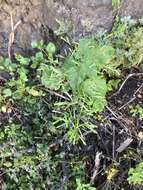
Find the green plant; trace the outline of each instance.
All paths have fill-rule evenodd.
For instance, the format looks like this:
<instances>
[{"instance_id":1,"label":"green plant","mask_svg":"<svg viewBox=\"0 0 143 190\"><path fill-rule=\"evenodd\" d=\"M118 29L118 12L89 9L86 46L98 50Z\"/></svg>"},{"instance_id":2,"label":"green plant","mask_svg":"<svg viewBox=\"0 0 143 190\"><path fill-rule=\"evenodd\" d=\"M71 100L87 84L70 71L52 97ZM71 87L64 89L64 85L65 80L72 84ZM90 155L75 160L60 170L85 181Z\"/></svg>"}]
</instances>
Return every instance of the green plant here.
<instances>
[{"instance_id":1,"label":"green plant","mask_svg":"<svg viewBox=\"0 0 143 190\"><path fill-rule=\"evenodd\" d=\"M103 46L97 45L94 39L82 39L79 44L73 53L65 62L62 66L63 73L64 73L70 88L72 89L74 97L77 99L77 98L81 101L82 101L88 106L92 108L93 112L99 112L103 111L104 108L107 103L106 100L106 95L108 91L108 87L106 79L104 75L105 72L112 76L117 75L119 75L119 71L117 70L118 64L116 65L114 61L114 56L115 56L113 47L109 45L105 45Z\"/></svg>"},{"instance_id":2,"label":"green plant","mask_svg":"<svg viewBox=\"0 0 143 190\"><path fill-rule=\"evenodd\" d=\"M111 133L112 127L110 120L105 109L109 101L109 97L112 90L117 88L122 75L120 75L121 71L134 65L140 65L142 62L142 44L143 29L140 27L132 27L135 25L130 18L126 17L121 20L117 17L111 34L102 33L98 34L95 38L86 38L79 40L79 43L72 44L69 55L64 58L58 59L56 46L51 42L46 45L41 41L35 41L31 43L35 53L31 56L25 57L17 53L11 63L7 58L0 58L0 156L0 164L1 189L6 190L13 190L18 189L23 190L32 189L39 190L48 189L52 190L59 189L64 185L65 189L89 190L96 189L90 186L89 182L90 170L94 169L94 162L95 156L92 147L103 149L103 155L102 159L106 158L104 146L100 144L101 140L106 143L106 133ZM114 178L118 178L117 171L120 177L120 168L118 172L113 166L107 173L107 182L105 189L114 187ZM138 177L138 183L141 183L142 178L140 175L142 171L142 165L138 165L135 169L131 169L128 180L132 183L136 174ZM142 106L136 106L131 108L131 112L135 118L137 116L143 120ZM134 159L135 156L131 155L130 160ZM108 140L110 145L110 135ZM104 166L101 161L100 166ZM101 174L97 175L100 179ZM109 149L109 160L110 158L110 151ZM106 171L106 163L104 167ZM104 176L104 171L101 172Z\"/></svg>"},{"instance_id":3,"label":"green plant","mask_svg":"<svg viewBox=\"0 0 143 190\"><path fill-rule=\"evenodd\" d=\"M112 5L115 9L116 8L120 5L121 1L122 0L112 0Z\"/></svg>"},{"instance_id":4,"label":"green plant","mask_svg":"<svg viewBox=\"0 0 143 190\"><path fill-rule=\"evenodd\" d=\"M6 184L4 180L2 184L3 189L17 189L17 187L23 190L30 189L44 189L51 186L48 182L49 180L54 187L56 183L57 176L56 171L57 160L55 160L53 166L53 161L51 158L50 152L47 148L46 142L42 144L36 140L32 134L32 126L27 129L28 131L24 130L21 126L13 123L13 124L1 127L0 135L1 149L0 148L1 153L0 160L1 158L0 166L2 172L3 170L2 176L5 176ZM42 131L41 134L39 130L35 126L34 130L34 134L39 136L39 137L43 138ZM47 176L44 180L43 172ZM33 144L35 141L35 145Z\"/></svg>"},{"instance_id":5,"label":"green plant","mask_svg":"<svg viewBox=\"0 0 143 190\"><path fill-rule=\"evenodd\" d=\"M130 184L137 185L141 185L143 182L143 162L139 163L136 167L137 168L130 168L130 169L128 173L129 177L128 176L128 181Z\"/></svg>"},{"instance_id":6,"label":"green plant","mask_svg":"<svg viewBox=\"0 0 143 190\"><path fill-rule=\"evenodd\" d=\"M139 117L142 121L143 119L143 108L139 105L135 105L137 106L132 107L134 106L130 106L130 113L135 117Z\"/></svg>"},{"instance_id":7,"label":"green plant","mask_svg":"<svg viewBox=\"0 0 143 190\"><path fill-rule=\"evenodd\" d=\"M2 84L0 90L0 122L1 126L0 131L0 140L1 144L0 151L1 152L0 159L0 163L2 174L2 189L19 189L23 190L28 189L34 189L38 190L47 188L54 189L58 188L58 175L56 171L59 159L51 160L51 153L47 148L49 144L53 140L52 135L55 131L55 127L51 124L51 119L48 112L50 106L44 102L45 96L50 96L40 79L38 73L39 73L38 69L40 65L49 63L54 64L56 62L53 57L55 50L54 44L50 43L46 46L41 42L33 42L32 46L38 47L39 51L34 56L27 58L17 54L15 56L15 60L12 64L8 59L0 58L0 73L4 73L4 77L2 78ZM46 128L50 125L49 129ZM2 118L6 118L3 121ZM48 119L49 123L47 124ZM46 175L46 178L43 176Z\"/></svg>"},{"instance_id":8,"label":"green plant","mask_svg":"<svg viewBox=\"0 0 143 190\"><path fill-rule=\"evenodd\" d=\"M143 28L141 27L135 27L137 23L136 24L135 20L131 19L131 17L124 17L121 19L118 17L116 17L116 21L114 24L111 35L109 35L109 40L113 45L116 50L116 54L118 61L119 63L120 61L120 65L124 65L124 67L132 67L130 66L135 65L139 66L142 62L143 57L142 52L142 48L143 50L142 44Z\"/></svg>"},{"instance_id":9,"label":"green plant","mask_svg":"<svg viewBox=\"0 0 143 190\"><path fill-rule=\"evenodd\" d=\"M82 183L80 179L77 178L76 181L77 186L76 190L96 190L96 188L95 187L91 187L90 184L86 184Z\"/></svg>"},{"instance_id":10,"label":"green plant","mask_svg":"<svg viewBox=\"0 0 143 190\"><path fill-rule=\"evenodd\" d=\"M63 117L56 118L56 124L60 123L61 127L61 122L64 124L67 130L67 134L69 141L75 144L81 140L85 145L84 135L82 135L88 131L96 132L96 127L89 119L94 113L98 113L102 112L107 104L106 99L106 95L117 83L113 80L106 80L106 72L110 76L119 76L120 72L117 68L119 65L114 61L115 56L115 52L114 48L110 45L98 45L94 39L87 39L89 38L81 40L71 55L60 65L56 63L56 74L52 76L50 81L54 81L58 84L56 88L54 86L53 90L60 90L65 93L72 91L72 96L71 103L67 102L57 103L55 109L58 109L58 113L61 110L67 114ZM43 69L47 73L49 69L47 65L47 70ZM52 87L47 83L46 87ZM87 120L87 118L90 114L90 116ZM55 64L54 67L55 70Z\"/></svg>"},{"instance_id":11,"label":"green plant","mask_svg":"<svg viewBox=\"0 0 143 190\"><path fill-rule=\"evenodd\" d=\"M87 110L84 114L83 110L84 109L77 106L79 105L74 104L72 105L74 106L70 106L70 109L65 109L65 113L66 112L63 117L56 117L55 120L56 121L55 124L58 122L59 124L63 123L64 126L67 131L67 136L69 141L73 144L77 144L81 141L84 144L86 144L84 134L88 133L89 131L96 134L96 130L97 126L90 121L90 117L89 117L85 115L89 112Z\"/></svg>"}]
</instances>

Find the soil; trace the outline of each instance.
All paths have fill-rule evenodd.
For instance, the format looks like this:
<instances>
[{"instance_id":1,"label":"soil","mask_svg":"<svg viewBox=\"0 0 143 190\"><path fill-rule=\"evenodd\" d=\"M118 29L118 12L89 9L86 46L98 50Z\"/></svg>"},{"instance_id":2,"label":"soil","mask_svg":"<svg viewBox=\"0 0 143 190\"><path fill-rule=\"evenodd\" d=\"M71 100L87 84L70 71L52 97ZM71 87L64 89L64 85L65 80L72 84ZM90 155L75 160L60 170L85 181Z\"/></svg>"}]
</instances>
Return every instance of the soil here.
<instances>
[{"instance_id":1,"label":"soil","mask_svg":"<svg viewBox=\"0 0 143 190\"><path fill-rule=\"evenodd\" d=\"M93 173L94 163L97 152L101 152L102 154L100 166L99 171L100 174L96 177L95 181L95 185L97 188L97 190L106 189L106 184L107 180L104 169L104 165L107 168L113 167L112 165L114 160L116 167L120 170L114 178L113 185L111 182L111 189L119 190L123 188L124 190L128 190L130 189L135 190L139 190L143 189L143 186L136 186L132 187L127 183L126 179L128 175L128 170L130 166L134 166L139 162L133 155L130 157L130 161L126 159L126 154L128 154L131 149L135 155L140 154L141 157L143 157L143 141L139 140L138 136L139 132L143 132L142 125L143 127L143 122L136 117L132 117L129 110L129 106L138 104L143 107L143 76L136 76L137 71L133 73L133 77L131 77L124 83L123 87L120 92L118 91L113 94L109 97L109 109L103 114L106 119L103 123L95 121L98 128L98 135L92 134L88 134L86 137L86 146L78 148L72 146L70 150L69 147L65 150L69 160L69 157L81 157L81 159L86 159L87 163L87 168L89 179L90 180ZM123 145L126 140L132 138L132 142L127 146ZM118 148L122 145L126 147L120 152L118 150ZM131 100L135 97L135 98L132 102ZM125 150L129 147L128 151ZM107 183L107 189L109 188ZM126 79L126 76L123 77ZM128 75L127 70L126 73Z\"/></svg>"}]
</instances>

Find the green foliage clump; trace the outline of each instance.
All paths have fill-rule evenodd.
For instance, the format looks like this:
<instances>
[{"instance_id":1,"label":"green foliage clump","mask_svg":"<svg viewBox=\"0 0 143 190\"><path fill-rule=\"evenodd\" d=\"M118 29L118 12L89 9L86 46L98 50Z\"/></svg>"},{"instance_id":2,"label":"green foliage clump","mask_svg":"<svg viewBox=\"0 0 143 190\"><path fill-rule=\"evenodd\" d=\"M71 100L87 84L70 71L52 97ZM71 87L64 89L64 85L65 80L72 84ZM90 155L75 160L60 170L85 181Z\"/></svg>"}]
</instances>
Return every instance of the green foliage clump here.
<instances>
[{"instance_id":1,"label":"green foliage clump","mask_svg":"<svg viewBox=\"0 0 143 190\"><path fill-rule=\"evenodd\" d=\"M96 190L96 188L90 186L90 184L86 184L82 183L80 179L77 178L76 180L77 186L76 190Z\"/></svg>"},{"instance_id":2,"label":"green foliage clump","mask_svg":"<svg viewBox=\"0 0 143 190\"><path fill-rule=\"evenodd\" d=\"M135 167L137 168L130 168L129 173L128 171L129 178L128 176L128 181L130 184L137 185L142 185L143 183L143 162L142 162Z\"/></svg>"},{"instance_id":3,"label":"green foliage clump","mask_svg":"<svg viewBox=\"0 0 143 190\"><path fill-rule=\"evenodd\" d=\"M1 127L0 138L1 146L1 150L0 148L1 154L0 158L1 160L0 165L3 177L4 177L2 184L2 189L11 189L9 190L19 189L23 190L30 189L38 189L36 190L44 189L49 186L52 190L52 186L56 188L56 180L58 176L56 169L57 164L57 160L53 160L48 149L48 145L44 139L45 138L40 130L35 128L37 127L32 128L32 126L25 130L20 125L16 124L10 124L3 127ZM44 144L36 140L36 135L43 139ZM53 166L53 161L55 162Z\"/></svg>"},{"instance_id":4,"label":"green foliage clump","mask_svg":"<svg viewBox=\"0 0 143 190\"><path fill-rule=\"evenodd\" d=\"M113 45L113 46L116 50L118 62L125 67L130 67L134 65L140 66L139 65L142 63L143 57L142 53L143 51L142 41L143 37L143 28L139 26L137 26L137 24L135 20L132 20L129 16L121 19L118 17L117 16L116 21L114 24L111 35L109 35L109 40Z\"/></svg>"},{"instance_id":5,"label":"green foliage clump","mask_svg":"<svg viewBox=\"0 0 143 190\"><path fill-rule=\"evenodd\" d=\"M65 62L62 66L63 74L65 74L65 76L72 90L75 97L82 101L83 101L95 111L93 112L101 112L104 108L107 103L106 100L106 95L108 91L108 84L104 75L104 73L108 73L109 75L113 76L118 74L118 71L116 70L118 65L114 63L114 56L115 56L113 47L109 45L100 46L96 44L96 42L92 39L85 39L81 40L78 46L73 53Z\"/></svg>"},{"instance_id":6,"label":"green foliage clump","mask_svg":"<svg viewBox=\"0 0 143 190\"><path fill-rule=\"evenodd\" d=\"M1 153L0 158L1 160L0 165L2 173L2 189L19 189L23 190L28 189L35 189L39 190L48 188L53 189L58 189L59 178L60 178L57 172L58 159L61 157L57 157L54 161L50 154L52 153L48 147L50 143L54 140L53 136L55 132L55 127L51 124L50 108L50 104L45 104L45 97L50 97L49 93L47 93L41 82L41 78L39 78L41 71L40 65L45 65L53 61L54 46L53 44L49 44L42 50L46 52L38 51L33 57L26 58L18 54L15 57L15 61L11 63L8 59L1 58L0 63L0 73L2 73L2 85L0 89L0 116L1 120L0 137L0 142L1 146L0 151ZM41 41L40 44L43 48L44 45Z\"/></svg>"},{"instance_id":7,"label":"green foliage clump","mask_svg":"<svg viewBox=\"0 0 143 190\"><path fill-rule=\"evenodd\" d=\"M112 0L112 5L115 9L116 8L120 5L121 1L122 0Z\"/></svg>"},{"instance_id":8,"label":"green foliage clump","mask_svg":"<svg viewBox=\"0 0 143 190\"><path fill-rule=\"evenodd\" d=\"M82 39L71 55L61 62L55 57L56 47L52 42L45 46L42 41L38 42L33 42L32 46L36 51L35 55L27 58L16 53L13 63L7 59L1 58L0 63L0 73L4 74L2 81L3 83L0 90L0 100L1 114L6 116L1 123L0 136L1 146L1 167L4 179L2 185L3 189L15 189L19 188L23 190L26 189L43 189L48 188L53 189L57 189L60 184L60 169L58 173L57 171L60 164L59 160L63 160L63 154L60 155L55 152L55 159L51 158L53 153L49 146L56 138L64 133L65 140L75 144L80 140L85 144L84 133L88 131L96 132L96 126L90 120L90 116L93 113L101 112L107 104L106 99L106 95L109 90L109 81L106 80L105 74L108 73L109 77L117 75L117 66L114 62L114 48L110 45L99 46L94 39ZM52 110L59 113L63 112L66 114L58 116L52 113ZM57 95L54 99L52 94ZM82 186L87 189L88 185ZM62 126L62 130L58 129Z\"/></svg>"},{"instance_id":9,"label":"green foliage clump","mask_svg":"<svg viewBox=\"0 0 143 190\"><path fill-rule=\"evenodd\" d=\"M139 105L134 106L136 107L130 106L130 113L135 117L139 117L142 121L143 119L143 108Z\"/></svg>"},{"instance_id":10,"label":"green foliage clump","mask_svg":"<svg viewBox=\"0 0 143 190\"><path fill-rule=\"evenodd\" d=\"M6 189L13 190L18 189L25 190L29 189L34 190L50 189L51 190L59 189L63 181L63 164L67 153L71 146L77 145L86 144L86 134L91 133L97 134L96 117L100 118L107 105L107 94L117 86L118 78L120 75L121 67L129 67L132 65L139 65L142 61L142 46L140 42L140 36L143 36L143 30L137 27L132 29L128 19L124 19L124 24L117 21L111 34L107 35L103 35L98 38L86 38L82 39L75 46L71 53L65 59L58 59L56 47L52 42L46 45L42 41L38 42L31 42L35 52L33 56L26 57L16 54L12 62L4 58L0 58L0 81L1 85L0 92L0 157L1 177L2 189ZM85 178L86 174L85 170L81 169L79 165L79 160L71 157L68 161L71 179L65 183L65 189L84 189L91 190L96 188L91 187ZM138 115L142 120L142 108L136 108L137 111L133 111L133 114ZM78 172L82 172L82 177L77 175ZM82 166L84 161L80 159L80 165Z\"/></svg>"},{"instance_id":11,"label":"green foliage clump","mask_svg":"<svg viewBox=\"0 0 143 190\"><path fill-rule=\"evenodd\" d=\"M139 29L133 31L129 38L127 39L126 44L126 48L130 50L126 53L126 56L131 64L132 65L140 65L138 64L142 63L143 59L143 47L142 42L143 44L142 36L143 38L143 28L139 28Z\"/></svg>"}]
</instances>

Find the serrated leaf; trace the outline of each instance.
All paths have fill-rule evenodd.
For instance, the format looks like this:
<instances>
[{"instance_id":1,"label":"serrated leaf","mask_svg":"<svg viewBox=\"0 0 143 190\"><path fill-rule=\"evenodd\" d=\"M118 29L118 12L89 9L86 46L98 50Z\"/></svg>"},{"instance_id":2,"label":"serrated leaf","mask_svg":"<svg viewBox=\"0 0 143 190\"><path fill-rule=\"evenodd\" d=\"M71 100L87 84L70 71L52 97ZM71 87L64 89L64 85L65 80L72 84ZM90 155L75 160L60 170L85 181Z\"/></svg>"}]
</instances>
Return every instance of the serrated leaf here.
<instances>
[{"instance_id":1,"label":"serrated leaf","mask_svg":"<svg viewBox=\"0 0 143 190\"><path fill-rule=\"evenodd\" d=\"M25 70L23 67L19 69L18 68L18 72L20 76L20 79L25 82L28 80L27 75L26 68Z\"/></svg>"},{"instance_id":2,"label":"serrated leaf","mask_svg":"<svg viewBox=\"0 0 143 190\"><path fill-rule=\"evenodd\" d=\"M83 82L82 89L81 88L82 93L85 98L85 102L86 100L87 104L90 103L92 105L96 112L100 112L103 111L104 108L106 104L106 99L105 97L108 89L106 84L106 80L98 76L95 77L90 79L88 79ZM91 102L88 102L89 101Z\"/></svg>"}]
</instances>

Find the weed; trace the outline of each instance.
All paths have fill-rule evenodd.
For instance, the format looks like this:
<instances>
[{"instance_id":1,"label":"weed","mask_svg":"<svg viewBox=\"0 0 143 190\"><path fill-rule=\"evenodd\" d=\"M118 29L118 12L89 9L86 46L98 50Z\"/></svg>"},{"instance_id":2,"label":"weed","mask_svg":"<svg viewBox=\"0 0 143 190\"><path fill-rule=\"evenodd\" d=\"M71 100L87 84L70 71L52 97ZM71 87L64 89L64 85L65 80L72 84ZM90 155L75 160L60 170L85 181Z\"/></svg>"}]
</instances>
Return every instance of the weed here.
<instances>
[{"instance_id":1,"label":"weed","mask_svg":"<svg viewBox=\"0 0 143 190\"><path fill-rule=\"evenodd\" d=\"M96 190L96 188L90 186L90 184L83 184L80 179L76 179L77 186L76 190Z\"/></svg>"},{"instance_id":2,"label":"weed","mask_svg":"<svg viewBox=\"0 0 143 190\"><path fill-rule=\"evenodd\" d=\"M121 1L122 0L112 0L112 5L115 9L116 8L120 5Z\"/></svg>"},{"instance_id":3,"label":"weed","mask_svg":"<svg viewBox=\"0 0 143 190\"><path fill-rule=\"evenodd\" d=\"M137 168L130 168L130 169L128 173L129 177L128 176L128 181L130 184L137 185L141 185L143 182L143 162L142 162L135 167Z\"/></svg>"},{"instance_id":4,"label":"weed","mask_svg":"<svg viewBox=\"0 0 143 190\"><path fill-rule=\"evenodd\" d=\"M65 76L69 85L73 92L73 95L77 98L85 103L88 107L92 107L93 111L96 112L101 112L104 108L107 103L105 98L108 91L108 87L106 79L104 75L104 72L106 72L110 75L118 75L118 70L116 69L118 65L114 64L114 48L112 48L112 46L107 45L101 46L97 45L95 41L92 39L85 39L81 40L78 46L73 53L65 62L62 66L63 73L65 73Z\"/></svg>"},{"instance_id":5,"label":"weed","mask_svg":"<svg viewBox=\"0 0 143 190\"><path fill-rule=\"evenodd\" d=\"M130 106L130 112L133 116L134 117L139 117L142 121L143 119L143 108L139 105L134 106L136 107Z\"/></svg>"}]
</instances>

